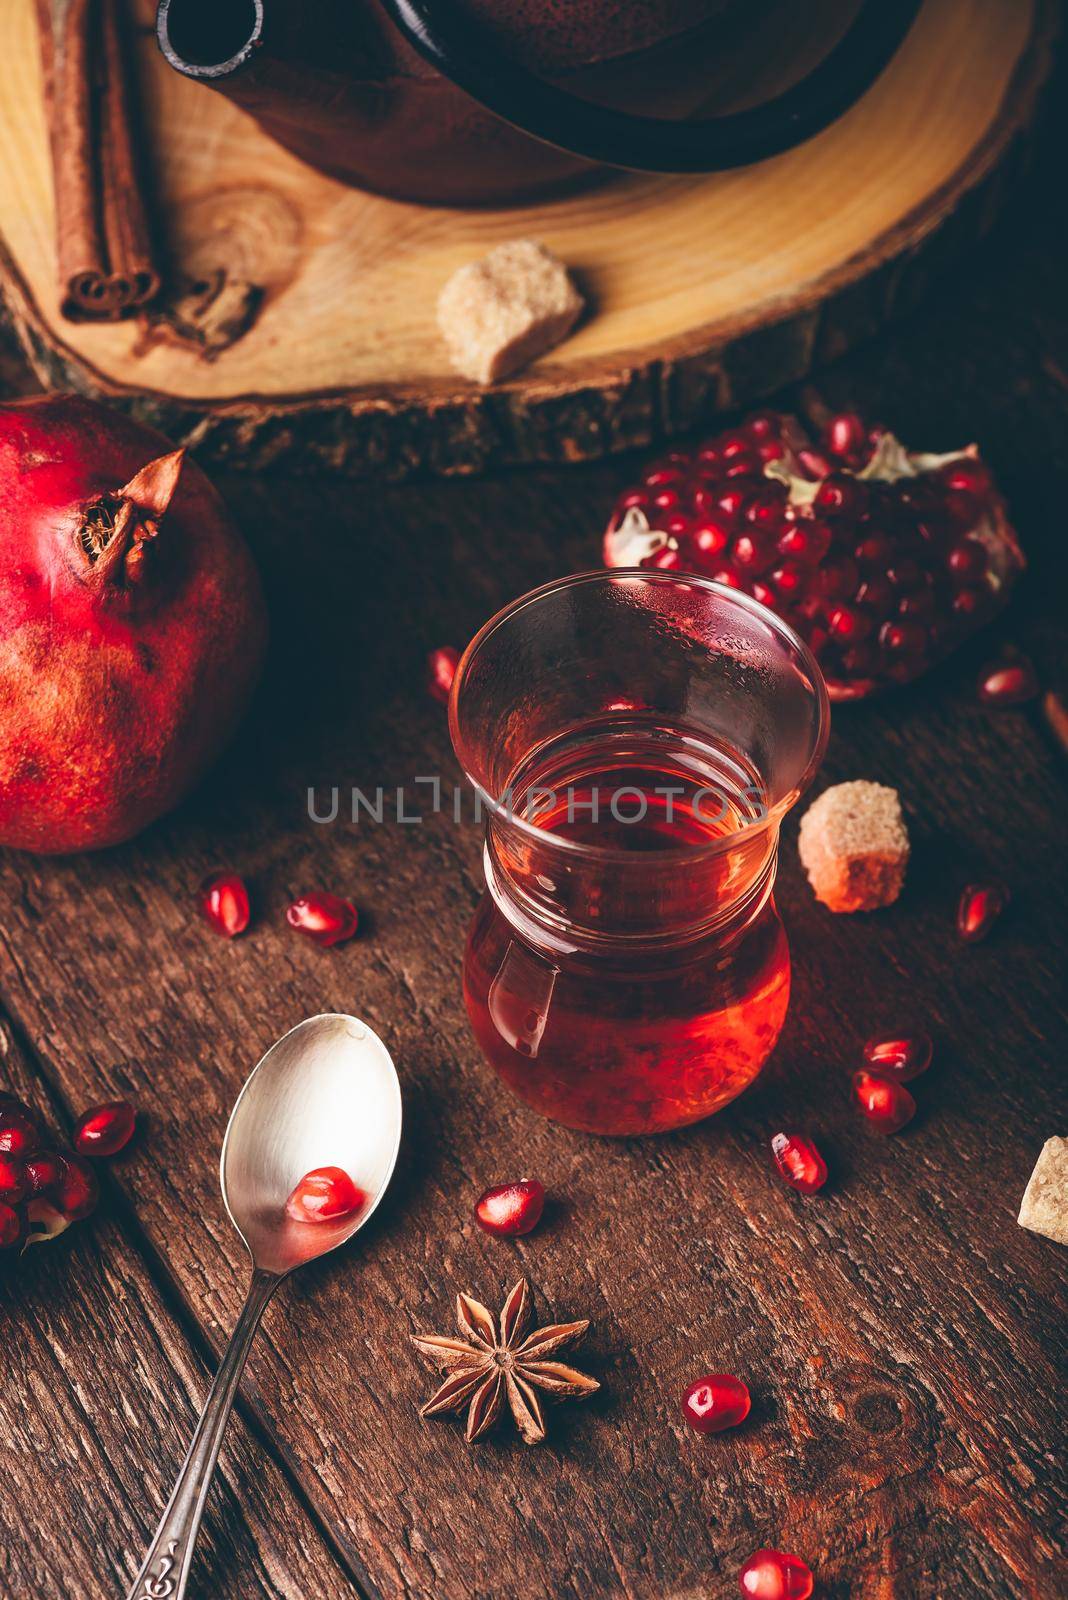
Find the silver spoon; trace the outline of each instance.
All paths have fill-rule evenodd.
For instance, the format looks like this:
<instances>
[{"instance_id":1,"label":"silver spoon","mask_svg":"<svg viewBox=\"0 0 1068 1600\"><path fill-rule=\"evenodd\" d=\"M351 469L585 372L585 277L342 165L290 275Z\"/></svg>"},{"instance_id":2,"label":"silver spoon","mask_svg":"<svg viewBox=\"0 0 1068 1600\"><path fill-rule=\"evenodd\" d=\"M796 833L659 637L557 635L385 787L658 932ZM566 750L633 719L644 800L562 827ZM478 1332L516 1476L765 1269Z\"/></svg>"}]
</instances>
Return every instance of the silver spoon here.
<instances>
[{"instance_id":1,"label":"silver spoon","mask_svg":"<svg viewBox=\"0 0 1068 1600\"><path fill-rule=\"evenodd\" d=\"M348 1014L323 1014L302 1022L273 1045L248 1078L233 1108L223 1143L219 1175L225 1207L252 1258L253 1272L247 1297L213 1383L171 1497L128 1600L180 1600L185 1591L194 1545L222 1438L250 1347L268 1301L284 1277L297 1267L342 1245L365 1223L378 1204L391 1178L399 1146L402 1116L399 1081L388 1051L371 1028ZM342 1167L367 1198L361 1209L335 1222L299 1222L288 1217L285 1204L304 1175L324 1166Z\"/></svg>"}]
</instances>

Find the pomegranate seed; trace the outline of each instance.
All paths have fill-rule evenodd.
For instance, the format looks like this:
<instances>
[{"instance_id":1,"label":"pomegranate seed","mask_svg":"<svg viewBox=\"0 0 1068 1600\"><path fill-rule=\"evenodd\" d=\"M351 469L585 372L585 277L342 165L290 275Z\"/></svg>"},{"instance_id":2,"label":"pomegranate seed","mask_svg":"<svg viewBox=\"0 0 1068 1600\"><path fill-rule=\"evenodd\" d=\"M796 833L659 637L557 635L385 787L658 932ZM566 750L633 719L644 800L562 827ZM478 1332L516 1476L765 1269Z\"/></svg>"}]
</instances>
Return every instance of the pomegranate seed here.
<instances>
[{"instance_id":1,"label":"pomegranate seed","mask_svg":"<svg viewBox=\"0 0 1068 1600\"><path fill-rule=\"evenodd\" d=\"M898 657L922 655L927 648L928 636L924 628L915 622L906 619L896 622L885 622L879 634L879 643L888 656Z\"/></svg>"},{"instance_id":2,"label":"pomegranate seed","mask_svg":"<svg viewBox=\"0 0 1068 1600\"><path fill-rule=\"evenodd\" d=\"M328 891L307 893L293 902L287 909L286 918L288 924L321 946L328 947L351 939L357 931L358 913L352 903Z\"/></svg>"},{"instance_id":3,"label":"pomegranate seed","mask_svg":"<svg viewBox=\"0 0 1068 1600\"><path fill-rule=\"evenodd\" d=\"M855 1097L864 1115L880 1133L890 1135L899 1132L915 1116L916 1104L912 1096L902 1083L861 1069L853 1075L852 1083Z\"/></svg>"},{"instance_id":4,"label":"pomegranate seed","mask_svg":"<svg viewBox=\"0 0 1068 1600\"><path fill-rule=\"evenodd\" d=\"M941 470L941 479L947 488L973 494L978 500L988 496L992 488L992 481L989 471L982 462L972 457L960 457L946 464Z\"/></svg>"},{"instance_id":5,"label":"pomegranate seed","mask_svg":"<svg viewBox=\"0 0 1068 1600\"><path fill-rule=\"evenodd\" d=\"M892 1078L898 1082L907 1082L925 1072L931 1063L933 1046L930 1036L921 1030L913 1034L890 1038L871 1038L864 1045L864 1058L869 1067L882 1076Z\"/></svg>"},{"instance_id":6,"label":"pomegranate seed","mask_svg":"<svg viewBox=\"0 0 1068 1600\"><path fill-rule=\"evenodd\" d=\"M736 457L727 463L724 470L727 480L736 480L754 478L758 477L762 467L762 463L758 454L747 454Z\"/></svg>"},{"instance_id":7,"label":"pomegranate seed","mask_svg":"<svg viewBox=\"0 0 1068 1600\"><path fill-rule=\"evenodd\" d=\"M17 1205L25 1196L28 1190L28 1186L24 1164L18 1157L7 1153L0 1153L0 1199L9 1205Z\"/></svg>"},{"instance_id":8,"label":"pomegranate seed","mask_svg":"<svg viewBox=\"0 0 1068 1600\"><path fill-rule=\"evenodd\" d=\"M336 1166L327 1166L307 1172L299 1181L286 1201L285 1210L288 1217L297 1223L315 1223L334 1222L350 1216L365 1205L367 1198L344 1170Z\"/></svg>"},{"instance_id":9,"label":"pomegranate seed","mask_svg":"<svg viewBox=\"0 0 1068 1600\"><path fill-rule=\"evenodd\" d=\"M538 1180L524 1179L518 1182L491 1187L482 1194L475 1205L476 1220L485 1231L496 1236L508 1237L525 1235L534 1229L542 1217L545 1198L544 1188Z\"/></svg>"},{"instance_id":10,"label":"pomegranate seed","mask_svg":"<svg viewBox=\"0 0 1068 1600\"><path fill-rule=\"evenodd\" d=\"M813 500L814 509L822 516L832 519L854 520L866 511L867 495L865 486L854 478L836 473L827 477L821 482Z\"/></svg>"},{"instance_id":11,"label":"pomegranate seed","mask_svg":"<svg viewBox=\"0 0 1068 1600\"><path fill-rule=\"evenodd\" d=\"M824 435L826 447L831 454L852 465L859 465L868 458L870 451L868 431L861 417L854 413L844 413L832 417L827 423Z\"/></svg>"},{"instance_id":12,"label":"pomegranate seed","mask_svg":"<svg viewBox=\"0 0 1068 1600\"><path fill-rule=\"evenodd\" d=\"M200 888L200 901L203 914L214 930L226 938L233 938L246 931L250 920L250 904L247 889L241 877L232 873L219 873L206 878Z\"/></svg>"},{"instance_id":13,"label":"pomegranate seed","mask_svg":"<svg viewBox=\"0 0 1068 1600\"><path fill-rule=\"evenodd\" d=\"M800 448L797 453L797 458L805 476L814 481L820 480L828 476L832 470L832 464L828 456L823 452L809 448Z\"/></svg>"},{"instance_id":14,"label":"pomegranate seed","mask_svg":"<svg viewBox=\"0 0 1068 1600\"><path fill-rule=\"evenodd\" d=\"M946 563L954 579L962 582L973 581L982 576L986 569L987 559L985 548L977 539L966 537L953 544L946 557Z\"/></svg>"},{"instance_id":15,"label":"pomegranate seed","mask_svg":"<svg viewBox=\"0 0 1068 1600\"><path fill-rule=\"evenodd\" d=\"M862 582L856 594L856 601L878 617L885 618L896 605L895 591L885 577L875 575Z\"/></svg>"},{"instance_id":16,"label":"pomegranate seed","mask_svg":"<svg viewBox=\"0 0 1068 1600\"><path fill-rule=\"evenodd\" d=\"M712 581L733 588L741 588L741 579L736 569L726 566L718 569L711 574Z\"/></svg>"},{"instance_id":17,"label":"pomegranate seed","mask_svg":"<svg viewBox=\"0 0 1068 1600\"><path fill-rule=\"evenodd\" d=\"M644 480L647 487L652 488L660 488L680 483L684 476L681 464L674 462L666 462L655 466L646 472Z\"/></svg>"},{"instance_id":18,"label":"pomegranate seed","mask_svg":"<svg viewBox=\"0 0 1068 1600\"><path fill-rule=\"evenodd\" d=\"M744 572L754 573L764 570L773 558L769 553L764 541L755 535L742 534L735 540L732 553L734 564Z\"/></svg>"},{"instance_id":19,"label":"pomegranate seed","mask_svg":"<svg viewBox=\"0 0 1068 1600\"><path fill-rule=\"evenodd\" d=\"M750 440L743 435L739 434L728 434L720 443L720 453L723 460L728 461L749 453L750 449Z\"/></svg>"},{"instance_id":20,"label":"pomegranate seed","mask_svg":"<svg viewBox=\"0 0 1068 1600\"><path fill-rule=\"evenodd\" d=\"M826 1164L814 1143L804 1135L780 1133L772 1137L771 1146L775 1162L781 1175L788 1184L802 1194L811 1195L819 1191L827 1181L827 1169Z\"/></svg>"},{"instance_id":21,"label":"pomegranate seed","mask_svg":"<svg viewBox=\"0 0 1068 1600\"><path fill-rule=\"evenodd\" d=\"M817 591L828 599L845 599L855 594L859 581L859 570L855 562L847 556L833 557L818 570L816 576Z\"/></svg>"},{"instance_id":22,"label":"pomegranate seed","mask_svg":"<svg viewBox=\"0 0 1068 1600\"><path fill-rule=\"evenodd\" d=\"M657 511L665 513L675 511L681 504L681 496L675 488L662 488L653 497L653 506Z\"/></svg>"},{"instance_id":23,"label":"pomegranate seed","mask_svg":"<svg viewBox=\"0 0 1068 1600\"><path fill-rule=\"evenodd\" d=\"M758 412L749 417L745 425L745 429L750 438L760 441L778 439L781 431L781 418L773 412Z\"/></svg>"},{"instance_id":24,"label":"pomegranate seed","mask_svg":"<svg viewBox=\"0 0 1068 1600\"><path fill-rule=\"evenodd\" d=\"M28 1197L33 1198L44 1196L56 1190L63 1176L64 1168L63 1158L56 1152L43 1150L35 1153L25 1164L25 1174Z\"/></svg>"},{"instance_id":25,"label":"pomegranate seed","mask_svg":"<svg viewBox=\"0 0 1068 1600\"><path fill-rule=\"evenodd\" d=\"M746 522L755 529L764 533L777 533L781 527L786 503L786 490L784 486L776 485L759 490L750 497L746 503L744 513Z\"/></svg>"},{"instance_id":26,"label":"pomegranate seed","mask_svg":"<svg viewBox=\"0 0 1068 1600\"><path fill-rule=\"evenodd\" d=\"M1000 706L1014 706L1022 704L1036 696L1039 691L1039 682L1033 665L1027 658L1016 661L986 667L980 676L978 684L978 696L984 704Z\"/></svg>"},{"instance_id":27,"label":"pomegranate seed","mask_svg":"<svg viewBox=\"0 0 1068 1600\"><path fill-rule=\"evenodd\" d=\"M682 1414L691 1427L699 1434L712 1434L737 1426L747 1417L751 1406L750 1392L744 1382L730 1374L711 1374L697 1380L686 1390L681 1403Z\"/></svg>"},{"instance_id":28,"label":"pomegranate seed","mask_svg":"<svg viewBox=\"0 0 1068 1600\"><path fill-rule=\"evenodd\" d=\"M864 638L870 629L870 620L853 606L839 605L833 608L828 617L828 625L832 635L847 643Z\"/></svg>"},{"instance_id":29,"label":"pomegranate seed","mask_svg":"<svg viewBox=\"0 0 1068 1600\"><path fill-rule=\"evenodd\" d=\"M1010 898L1009 890L1004 884L992 882L984 884L970 884L962 891L957 912L957 929L961 938L967 942L974 943L985 939L1008 905Z\"/></svg>"},{"instance_id":30,"label":"pomegranate seed","mask_svg":"<svg viewBox=\"0 0 1068 1600\"><path fill-rule=\"evenodd\" d=\"M643 560L640 564L643 568L657 570L675 570L681 566L681 560L677 546L673 543L668 543L650 557Z\"/></svg>"},{"instance_id":31,"label":"pomegranate seed","mask_svg":"<svg viewBox=\"0 0 1068 1600\"><path fill-rule=\"evenodd\" d=\"M815 565L823 560L829 550L832 540L831 530L825 523L817 520L803 520L790 525L779 539L778 547L781 554L803 564Z\"/></svg>"},{"instance_id":32,"label":"pomegranate seed","mask_svg":"<svg viewBox=\"0 0 1068 1600\"><path fill-rule=\"evenodd\" d=\"M459 660L459 653L454 647L444 646L432 650L427 657L427 689L432 698L442 703L447 703Z\"/></svg>"},{"instance_id":33,"label":"pomegranate seed","mask_svg":"<svg viewBox=\"0 0 1068 1600\"><path fill-rule=\"evenodd\" d=\"M959 618L966 619L978 616L985 609L989 602L986 591L973 587L960 589L954 596L951 603L952 613Z\"/></svg>"},{"instance_id":34,"label":"pomegranate seed","mask_svg":"<svg viewBox=\"0 0 1068 1600\"><path fill-rule=\"evenodd\" d=\"M795 563L785 562L770 572L769 580L783 601L790 601L801 594L805 580L801 569Z\"/></svg>"},{"instance_id":35,"label":"pomegranate seed","mask_svg":"<svg viewBox=\"0 0 1068 1600\"><path fill-rule=\"evenodd\" d=\"M775 608L777 597L776 591L767 583L757 578L750 586L750 591L753 597L761 604L773 609Z\"/></svg>"},{"instance_id":36,"label":"pomegranate seed","mask_svg":"<svg viewBox=\"0 0 1068 1600\"><path fill-rule=\"evenodd\" d=\"M26 1230L24 1214L13 1205L5 1201L0 1201L0 1250L5 1251L13 1249L20 1245Z\"/></svg>"},{"instance_id":37,"label":"pomegranate seed","mask_svg":"<svg viewBox=\"0 0 1068 1600\"><path fill-rule=\"evenodd\" d=\"M696 526L692 535L692 542L696 549L705 557L719 556L726 547L729 539L729 530L720 524L710 519Z\"/></svg>"},{"instance_id":38,"label":"pomegranate seed","mask_svg":"<svg viewBox=\"0 0 1068 1600\"><path fill-rule=\"evenodd\" d=\"M0 1108L0 1153L23 1157L33 1152L39 1145L39 1132L36 1119L28 1107L15 1099Z\"/></svg>"},{"instance_id":39,"label":"pomegranate seed","mask_svg":"<svg viewBox=\"0 0 1068 1600\"><path fill-rule=\"evenodd\" d=\"M70 1154L61 1158L61 1174L54 1190L54 1198L57 1208L68 1221L78 1221L89 1215L96 1207L99 1197L98 1181L91 1165L79 1155Z\"/></svg>"},{"instance_id":40,"label":"pomegranate seed","mask_svg":"<svg viewBox=\"0 0 1068 1600\"><path fill-rule=\"evenodd\" d=\"M97 1105L87 1110L77 1122L72 1139L73 1147L82 1155L109 1157L115 1155L125 1147L133 1136L135 1125L135 1111L125 1099Z\"/></svg>"},{"instance_id":41,"label":"pomegranate seed","mask_svg":"<svg viewBox=\"0 0 1068 1600\"><path fill-rule=\"evenodd\" d=\"M770 1548L762 1548L754 1553L740 1570L739 1581L741 1592L752 1600L808 1600L813 1591L814 1579L809 1567L800 1557Z\"/></svg>"},{"instance_id":42,"label":"pomegranate seed","mask_svg":"<svg viewBox=\"0 0 1068 1600\"><path fill-rule=\"evenodd\" d=\"M746 497L744 489L736 487L727 487L721 491L716 500L717 507L730 522L735 522L741 515Z\"/></svg>"}]
</instances>

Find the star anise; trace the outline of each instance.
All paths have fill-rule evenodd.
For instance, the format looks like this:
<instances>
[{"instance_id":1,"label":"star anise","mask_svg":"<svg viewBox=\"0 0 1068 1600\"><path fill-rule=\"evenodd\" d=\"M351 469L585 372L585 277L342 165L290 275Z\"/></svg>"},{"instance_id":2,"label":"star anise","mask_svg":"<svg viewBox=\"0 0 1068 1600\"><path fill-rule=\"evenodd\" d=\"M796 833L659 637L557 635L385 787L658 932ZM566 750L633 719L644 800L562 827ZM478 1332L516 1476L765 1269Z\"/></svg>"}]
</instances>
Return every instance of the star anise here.
<instances>
[{"instance_id":1,"label":"star anise","mask_svg":"<svg viewBox=\"0 0 1068 1600\"><path fill-rule=\"evenodd\" d=\"M457 1318L462 1337L411 1335L418 1350L448 1372L444 1382L420 1410L424 1418L467 1408L466 1438L470 1444L484 1436L499 1418L506 1398L517 1427L527 1445L543 1441L546 1431L538 1389L555 1399L584 1398L600 1388L599 1382L562 1363L548 1359L565 1346L579 1340L590 1326L588 1320L547 1326L528 1333L533 1309L528 1281L521 1279L509 1293L498 1323L486 1307L465 1293L457 1295Z\"/></svg>"}]
</instances>

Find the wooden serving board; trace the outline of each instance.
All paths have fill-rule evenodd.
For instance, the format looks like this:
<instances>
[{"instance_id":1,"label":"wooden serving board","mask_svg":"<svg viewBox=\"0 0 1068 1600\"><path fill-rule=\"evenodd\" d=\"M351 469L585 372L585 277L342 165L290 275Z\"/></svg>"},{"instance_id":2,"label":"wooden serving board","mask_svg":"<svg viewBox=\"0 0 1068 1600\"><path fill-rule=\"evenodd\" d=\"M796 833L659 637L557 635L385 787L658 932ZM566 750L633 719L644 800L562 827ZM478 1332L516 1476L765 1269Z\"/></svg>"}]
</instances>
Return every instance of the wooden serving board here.
<instances>
[{"instance_id":1,"label":"wooden serving board","mask_svg":"<svg viewBox=\"0 0 1068 1600\"><path fill-rule=\"evenodd\" d=\"M0 10L0 286L10 318L42 381L117 399L206 455L257 467L283 463L399 477L413 470L460 472L519 461L587 459L671 433L802 377L914 301L936 267L981 235L992 219L1048 71L1058 8L1054 0L928 0L901 53L867 97L840 122L799 149L748 169L706 177L617 176L570 198L523 208L461 212L398 203L344 188L287 155L223 98L170 72L156 49L147 7L139 49L155 183L176 276L189 288L155 323L71 324L59 315L49 166L32 0L6 0ZM485 392L450 373L433 317L437 292L453 268L516 235L539 237L577 270L592 311L565 345L513 381Z\"/></svg>"}]
</instances>

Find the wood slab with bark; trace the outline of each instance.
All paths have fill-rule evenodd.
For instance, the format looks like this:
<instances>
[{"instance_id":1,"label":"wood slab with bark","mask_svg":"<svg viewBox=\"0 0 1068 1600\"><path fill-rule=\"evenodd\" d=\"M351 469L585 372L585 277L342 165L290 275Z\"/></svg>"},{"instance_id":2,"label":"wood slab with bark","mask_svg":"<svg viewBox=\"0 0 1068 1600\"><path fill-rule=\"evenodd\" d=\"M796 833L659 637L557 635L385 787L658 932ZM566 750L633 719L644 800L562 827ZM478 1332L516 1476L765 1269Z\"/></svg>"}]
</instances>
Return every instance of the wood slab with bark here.
<instances>
[{"instance_id":1,"label":"wood slab with bark","mask_svg":"<svg viewBox=\"0 0 1068 1600\"><path fill-rule=\"evenodd\" d=\"M154 42L151 0L139 0L141 91L160 224L169 252L169 289L149 321L73 326L59 315L47 146L31 0L8 0L0 9L0 296L42 383L114 398L209 458L251 469L301 467L396 479L418 472L471 473L506 464L590 459L676 433L804 377L915 305L952 262L974 250L1017 181L1058 24L1057 0L928 0L897 58L862 102L816 140L752 168L696 178L618 175L581 193L540 205L464 212L407 205L350 190L302 165L220 96L168 69ZM451 372L433 314L438 293L454 269L517 235L539 238L575 270L591 311L566 343L511 381L484 390ZM764 70L772 74L820 37L818 14L841 5L814 0L767 38Z\"/></svg>"}]
</instances>

